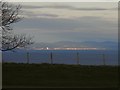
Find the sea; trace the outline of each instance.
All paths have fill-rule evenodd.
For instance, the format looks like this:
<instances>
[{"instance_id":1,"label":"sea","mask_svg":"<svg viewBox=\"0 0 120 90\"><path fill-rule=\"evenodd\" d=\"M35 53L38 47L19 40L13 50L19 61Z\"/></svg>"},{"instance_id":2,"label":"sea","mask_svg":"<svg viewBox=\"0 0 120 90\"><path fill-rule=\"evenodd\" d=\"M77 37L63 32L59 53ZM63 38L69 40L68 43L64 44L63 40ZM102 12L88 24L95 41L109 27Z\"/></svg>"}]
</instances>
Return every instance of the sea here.
<instances>
[{"instance_id":1,"label":"sea","mask_svg":"<svg viewBox=\"0 0 120 90\"><path fill-rule=\"evenodd\" d=\"M20 50L16 51L12 51L2 52L2 60L3 62L14 63L32 63L39 64L43 63L60 64L72 64L89 65L118 65L118 50Z\"/></svg>"}]
</instances>

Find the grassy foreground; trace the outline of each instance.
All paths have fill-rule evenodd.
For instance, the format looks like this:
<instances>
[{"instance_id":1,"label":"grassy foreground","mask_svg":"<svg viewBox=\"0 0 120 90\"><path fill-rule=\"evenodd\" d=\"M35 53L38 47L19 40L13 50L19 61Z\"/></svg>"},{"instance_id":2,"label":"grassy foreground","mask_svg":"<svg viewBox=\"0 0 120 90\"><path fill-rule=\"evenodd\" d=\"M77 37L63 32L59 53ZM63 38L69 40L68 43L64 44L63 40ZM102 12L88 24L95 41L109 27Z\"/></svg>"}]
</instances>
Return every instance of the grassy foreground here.
<instances>
[{"instance_id":1,"label":"grassy foreground","mask_svg":"<svg viewBox=\"0 0 120 90\"><path fill-rule=\"evenodd\" d=\"M54 65L46 64L20 64L8 63L4 63L3 66L3 88L12 87L106 87L111 88L118 87L118 67L112 66L90 66L72 65L62 65L52 64Z\"/></svg>"}]
</instances>

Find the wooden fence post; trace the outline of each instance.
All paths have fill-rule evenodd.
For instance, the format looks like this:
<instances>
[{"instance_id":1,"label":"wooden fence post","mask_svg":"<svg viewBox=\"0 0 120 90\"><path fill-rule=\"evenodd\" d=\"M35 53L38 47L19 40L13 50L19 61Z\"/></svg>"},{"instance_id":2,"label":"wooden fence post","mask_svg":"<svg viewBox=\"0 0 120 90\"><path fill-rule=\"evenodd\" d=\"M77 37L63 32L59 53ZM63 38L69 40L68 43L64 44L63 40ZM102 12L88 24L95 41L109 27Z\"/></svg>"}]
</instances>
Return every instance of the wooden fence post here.
<instances>
[{"instance_id":1,"label":"wooden fence post","mask_svg":"<svg viewBox=\"0 0 120 90\"><path fill-rule=\"evenodd\" d=\"M51 51L50 56L50 63L53 64L53 55Z\"/></svg>"},{"instance_id":2,"label":"wooden fence post","mask_svg":"<svg viewBox=\"0 0 120 90\"><path fill-rule=\"evenodd\" d=\"M30 55L28 51L27 54L27 64L29 64L30 58L29 57Z\"/></svg>"},{"instance_id":3,"label":"wooden fence post","mask_svg":"<svg viewBox=\"0 0 120 90\"><path fill-rule=\"evenodd\" d=\"M106 63L105 54L102 55L103 59L103 64L105 67Z\"/></svg>"},{"instance_id":4,"label":"wooden fence post","mask_svg":"<svg viewBox=\"0 0 120 90\"><path fill-rule=\"evenodd\" d=\"M79 53L77 51L77 63L79 66Z\"/></svg>"}]
</instances>

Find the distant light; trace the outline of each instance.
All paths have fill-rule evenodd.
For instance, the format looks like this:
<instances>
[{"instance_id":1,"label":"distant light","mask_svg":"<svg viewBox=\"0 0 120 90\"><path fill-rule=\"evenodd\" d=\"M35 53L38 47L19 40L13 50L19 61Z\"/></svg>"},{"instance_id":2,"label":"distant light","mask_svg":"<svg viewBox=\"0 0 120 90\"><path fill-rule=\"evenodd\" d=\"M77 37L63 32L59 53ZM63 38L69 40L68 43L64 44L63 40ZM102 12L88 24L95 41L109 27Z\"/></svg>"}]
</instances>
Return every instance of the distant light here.
<instances>
[{"instance_id":1,"label":"distant light","mask_svg":"<svg viewBox=\"0 0 120 90\"><path fill-rule=\"evenodd\" d=\"M50 48L47 47L46 49L48 50Z\"/></svg>"}]
</instances>

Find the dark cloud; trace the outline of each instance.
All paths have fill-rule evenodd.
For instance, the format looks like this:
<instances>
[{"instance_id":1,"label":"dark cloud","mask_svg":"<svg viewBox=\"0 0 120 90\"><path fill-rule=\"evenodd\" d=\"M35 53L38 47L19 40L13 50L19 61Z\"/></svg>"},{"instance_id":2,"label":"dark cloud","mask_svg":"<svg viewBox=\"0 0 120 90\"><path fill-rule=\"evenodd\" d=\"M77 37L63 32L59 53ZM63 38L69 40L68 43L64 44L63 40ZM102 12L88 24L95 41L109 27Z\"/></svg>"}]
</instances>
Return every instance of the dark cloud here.
<instances>
[{"instance_id":1,"label":"dark cloud","mask_svg":"<svg viewBox=\"0 0 120 90\"><path fill-rule=\"evenodd\" d=\"M58 17L58 15L54 14L39 14L39 16L50 17Z\"/></svg>"},{"instance_id":2,"label":"dark cloud","mask_svg":"<svg viewBox=\"0 0 120 90\"><path fill-rule=\"evenodd\" d=\"M35 6L27 5L23 5L21 6L25 9L32 9L41 8L45 8L42 6Z\"/></svg>"},{"instance_id":3,"label":"dark cloud","mask_svg":"<svg viewBox=\"0 0 120 90\"><path fill-rule=\"evenodd\" d=\"M64 6L60 5L62 6L59 5L57 6L49 6L49 8L62 9L75 10L79 10L88 11L101 10L110 10L106 8L91 7L87 8L81 8L70 6Z\"/></svg>"},{"instance_id":4,"label":"dark cloud","mask_svg":"<svg viewBox=\"0 0 120 90\"><path fill-rule=\"evenodd\" d=\"M27 18L31 18L36 17L34 18L40 17L42 17L55 18L60 16L56 14L43 13L35 14L33 14L32 11L29 11L23 10L21 14L22 16Z\"/></svg>"}]
</instances>

